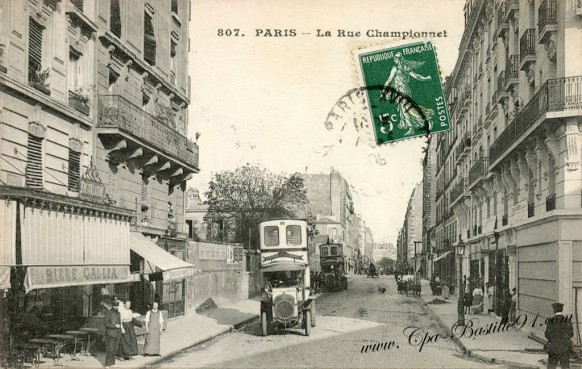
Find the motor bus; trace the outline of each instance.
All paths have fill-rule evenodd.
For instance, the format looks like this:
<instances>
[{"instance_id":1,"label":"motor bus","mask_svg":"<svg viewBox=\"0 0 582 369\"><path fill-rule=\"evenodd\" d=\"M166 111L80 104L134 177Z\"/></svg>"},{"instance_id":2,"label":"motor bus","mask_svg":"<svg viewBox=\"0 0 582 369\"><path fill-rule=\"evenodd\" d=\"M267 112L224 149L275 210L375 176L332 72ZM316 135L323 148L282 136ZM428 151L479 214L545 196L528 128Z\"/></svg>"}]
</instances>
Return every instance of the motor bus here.
<instances>
[{"instance_id":1,"label":"motor bus","mask_svg":"<svg viewBox=\"0 0 582 369\"><path fill-rule=\"evenodd\" d=\"M342 290L347 290L348 286L347 270L348 268L348 260L344 253L342 244L330 243L326 244L319 245L321 272L323 282L323 286L327 291Z\"/></svg>"},{"instance_id":2,"label":"motor bus","mask_svg":"<svg viewBox=\"0 0 582 369\"><path fill-rule=\"evenodd\" d=\"M261 319L262 334L266 336L274 329L300 328L305 330L305 334L309 336L312 328L316 325L315 310L315 300L311 293L310 286L310 276L307 241L307 221L298 219L275 219L259 223L260 241L260 261L262 278Z\"/></svg>"}]
</instances>

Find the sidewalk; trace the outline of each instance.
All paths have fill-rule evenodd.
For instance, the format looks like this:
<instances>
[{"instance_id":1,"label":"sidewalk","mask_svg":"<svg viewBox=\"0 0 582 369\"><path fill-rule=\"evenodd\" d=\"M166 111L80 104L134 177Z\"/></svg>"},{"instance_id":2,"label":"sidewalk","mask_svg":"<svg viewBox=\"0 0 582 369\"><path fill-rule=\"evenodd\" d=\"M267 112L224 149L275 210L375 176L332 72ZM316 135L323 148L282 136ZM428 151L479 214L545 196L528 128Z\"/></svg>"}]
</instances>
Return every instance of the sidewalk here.
<instances>
[{"instance_id":1,"label":"sidewalk","mask_svg":"<svg viewBox=\"0 0 582 369\"><path fill-rule=\"evenodd\" d=\"M131 360L123 362L117 361L114 368L144 368L176 355L183 350L209 340L239 327L259 317L260 305L259 300L246 300L238 302L227 304L200 314L192 313L185 316L169 319L165 333L161 337L161 357L151 356L145 357L140 354ZM69 354L63 354L59 362L63 367L74 368L103 368L105 359L105 352L90 356L80 356L80 360L74 361ZM49 358L42 358L40 368L53 367L55 362ZM138 345L141 354L143 347L143 338L138 338Z\"/></svg>"},{"instance_id":2,"label":"sidewalk","mask_svg":"<svg viewBox=\"0 0 582 369\"><path fill-rule=\"evenodd\" d=\"M525 328L515 331L493 333L471 337L468 329L463 337L454 340L469 355L488 362L520 368L546 368L547 353L543 352L543 345L529 338L528 338L527 322ZM429 281L423 280L421 298L438 321L446 328L448 333L451 334L451 328L457 321L457 295L451 295L445 304L431 304L430 302L437 298L442 301L442 296L433 296L430 287ZM500 324L501 319L490 315L482 314L465 315L465 321L473 319L473 330L495 323Z\"/></svg>"}]
</instances>

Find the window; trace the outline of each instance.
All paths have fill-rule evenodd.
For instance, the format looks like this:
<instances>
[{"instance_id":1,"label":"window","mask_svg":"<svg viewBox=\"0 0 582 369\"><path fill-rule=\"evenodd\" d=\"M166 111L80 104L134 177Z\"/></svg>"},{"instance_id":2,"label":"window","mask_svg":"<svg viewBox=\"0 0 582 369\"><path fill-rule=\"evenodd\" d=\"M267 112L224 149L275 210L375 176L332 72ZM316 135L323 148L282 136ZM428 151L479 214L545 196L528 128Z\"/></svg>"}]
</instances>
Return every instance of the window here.
<instances>
[{"instance_id":1,"label":"window","mask_svg":"<svg viewBox=\"0 0 582 369\"><path fill-rule=\"evenodd\" d=\"M176 48L177 50L177 43L173 40L171 40L170 57L170 80L171 84L175 85L176 81L176 69L177 65L176 62L176 58L175 58L177 53Z\"/></svg>"},{"instance_id":2,"label":"window","mask_svg":"<svg viewBox=\"0 0 582 369\"><path fill-rule=\"evenodd\" d=\"M35 79L36 73L40 73L42 70L42 54L43 32L43 27L37 22L31 18L29 18L29 81L34 81Z\"/></svg>"},{"instance_id":3,"label":"window","mask_svg":"<svg viewBox=\"0 0 582 369\"><path fill-rule=\"evenodd\" d=\"M286 227L286 234L287 244L290 245L301 245L302 240L301 239L301 227L298 225L290 225Z\"/></svg>"},{"instance_id":4,"label":"window","mask_svg":"<svg viewBox=\"0 0 582 369\"><path fill-rule=\"evenodd\" d=\"M151 16L146 12L144 12L144 60L152 66L156 64L156 42L155 38L153 20Z\"/></svg>"},{"instance_id":5,"label":"window","mask_svg":"<svg viewBox=\"0 0 582 369\"><path fill-rule=\"evenodd\" d=\"M171 0L171 12L178 14L178 0Z\"/></svg>"},{"instance_id":6,"label":"window","mask_svg":"<svg viewBox=\"0 0 582 369\"><path fill-rule=\"evenodd\" d=\"M330 255L335 256L339 255L338 246L336 245L332 246L331 245L330 251Z\"/></svg>"},{"instance_id":7,"label":"window","mask_svg":"<svg viewBox=\"0 0 582 369\"><path fill-rule=\"evenodd\" d=\"M69 91L74 91L79 88L82 84L81 61L81 54L72 51L69 53L68 78L68 83Z\"/></svg>"},{"instance_id":8,"label":"window","mask_svg":"<svg viewBox=\"0 0 582 369\"><path fill-rule=\"evenodd\" d=\"M264 242L265 246L278 246L279 244L279 228L276 226L266 226L264 229Z\"/></svg>"},{"instance_id":9,"label":"window","mask_svg":"<svg viewBox=\"0 0 582 369\"><path fill-rule=\"evenodd\" d=\"M43 179L42 172L43 174L42 161L42 138L33 135L29 133L28 136L28 153L26 171L26 187L34 188L39 189L43 189Z\"/></svg>"},{"instance_id":10,"label":"window","mask_svg":"<svg viewBox=\"0 0 582 369\"><path fill-rule=\"evenodd\" d=\"M110 0L110 29L112 33L118 37L121 37L121 23L120 4L119 0Z\"/></svg>"},{"instance_id":11,"label":"window","mask_svg":"<svg viewBox=\"0 0 582 369\"><path fill-rule=\"evenodd\" d=\"M329 255L329 247L327 246L320 246L320 256L324 256L324 257Z\"/></svg>"},{"instance_id":12,"label":"window","mask_svg":"<svg viewBox=\"0 0 582 369\"><path fill-rule=\"evenodd\" d=\"M75 151L69 148L68 171L68 190L74 192L79 192L80 168L80 152Z\"/></svg>"},{"instance_id":13,"label":"window","mask_svg":"<svg viewBox=\"0 0 582 369\"><path fill-rule=\"evenodd\" d=\"M149 180L146 176L142 177L141 190L141 225L149 225L149 212L150 208L151 198L150 190L148 184L149 184Z\"/></svg>"}]
</instances>

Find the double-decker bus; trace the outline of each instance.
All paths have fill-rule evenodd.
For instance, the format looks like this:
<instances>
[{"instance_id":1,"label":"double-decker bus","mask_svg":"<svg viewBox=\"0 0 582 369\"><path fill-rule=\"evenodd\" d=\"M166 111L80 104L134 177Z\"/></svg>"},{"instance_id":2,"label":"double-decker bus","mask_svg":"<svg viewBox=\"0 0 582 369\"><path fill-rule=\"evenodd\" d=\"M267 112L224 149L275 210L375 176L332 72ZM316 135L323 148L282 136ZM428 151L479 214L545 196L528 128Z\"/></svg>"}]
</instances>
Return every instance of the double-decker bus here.
<instances>
[{"instance_id":1,"label":"double-decker bus","mask_svg":"<svg viewBox=\"0 0 582 369\"><path fill-rule=\"evenodd\" d=\"M323 277L324 288L329 291L336 290L346 290L348 287L347 269L348 271L348 258L344 255L343 244L329 243L327 244L323 244L319 246L320 254L320 259L321 273Z\"/></svg>"},{"instance_id":2,"label":"double-decker bus","mask_svg":"<svg viewBox=\"0 0 582 369\"><path fill-rule=\"evenodd\" d=\"M311 327L315 327L315 301L310 292L310 275L307 242L307 221L298 219L277 219L261 222L259 226L260 236L260 252L262 279L261 320L262 332L265 337L272 328L278 328L299 327L305 330L305 335L310 335Z\"/></svg>"}]
</instances>

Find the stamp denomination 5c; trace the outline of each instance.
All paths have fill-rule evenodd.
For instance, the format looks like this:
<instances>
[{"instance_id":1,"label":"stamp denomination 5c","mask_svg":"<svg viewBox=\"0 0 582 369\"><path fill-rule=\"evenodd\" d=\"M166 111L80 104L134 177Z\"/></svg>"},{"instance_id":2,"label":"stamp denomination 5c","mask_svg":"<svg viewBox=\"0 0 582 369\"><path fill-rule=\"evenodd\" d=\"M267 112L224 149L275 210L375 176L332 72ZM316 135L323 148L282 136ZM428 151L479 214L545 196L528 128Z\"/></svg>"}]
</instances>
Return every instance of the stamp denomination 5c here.
<instances>
[{"instance_id":1,"label":"stamp denomination 5c","mask_svg":"<svg viewBox=\"0 0 582 369\"><path fill-rule=\"evenodd\" d=\"M377 144L405 139L418 136L450 130L450 121L446 101L441 82L436 54L433 45L429 42L419 42L371 51L361 50L357 53L359 67L366 91L375 137Z\"/></svg>"}]
</instances>

